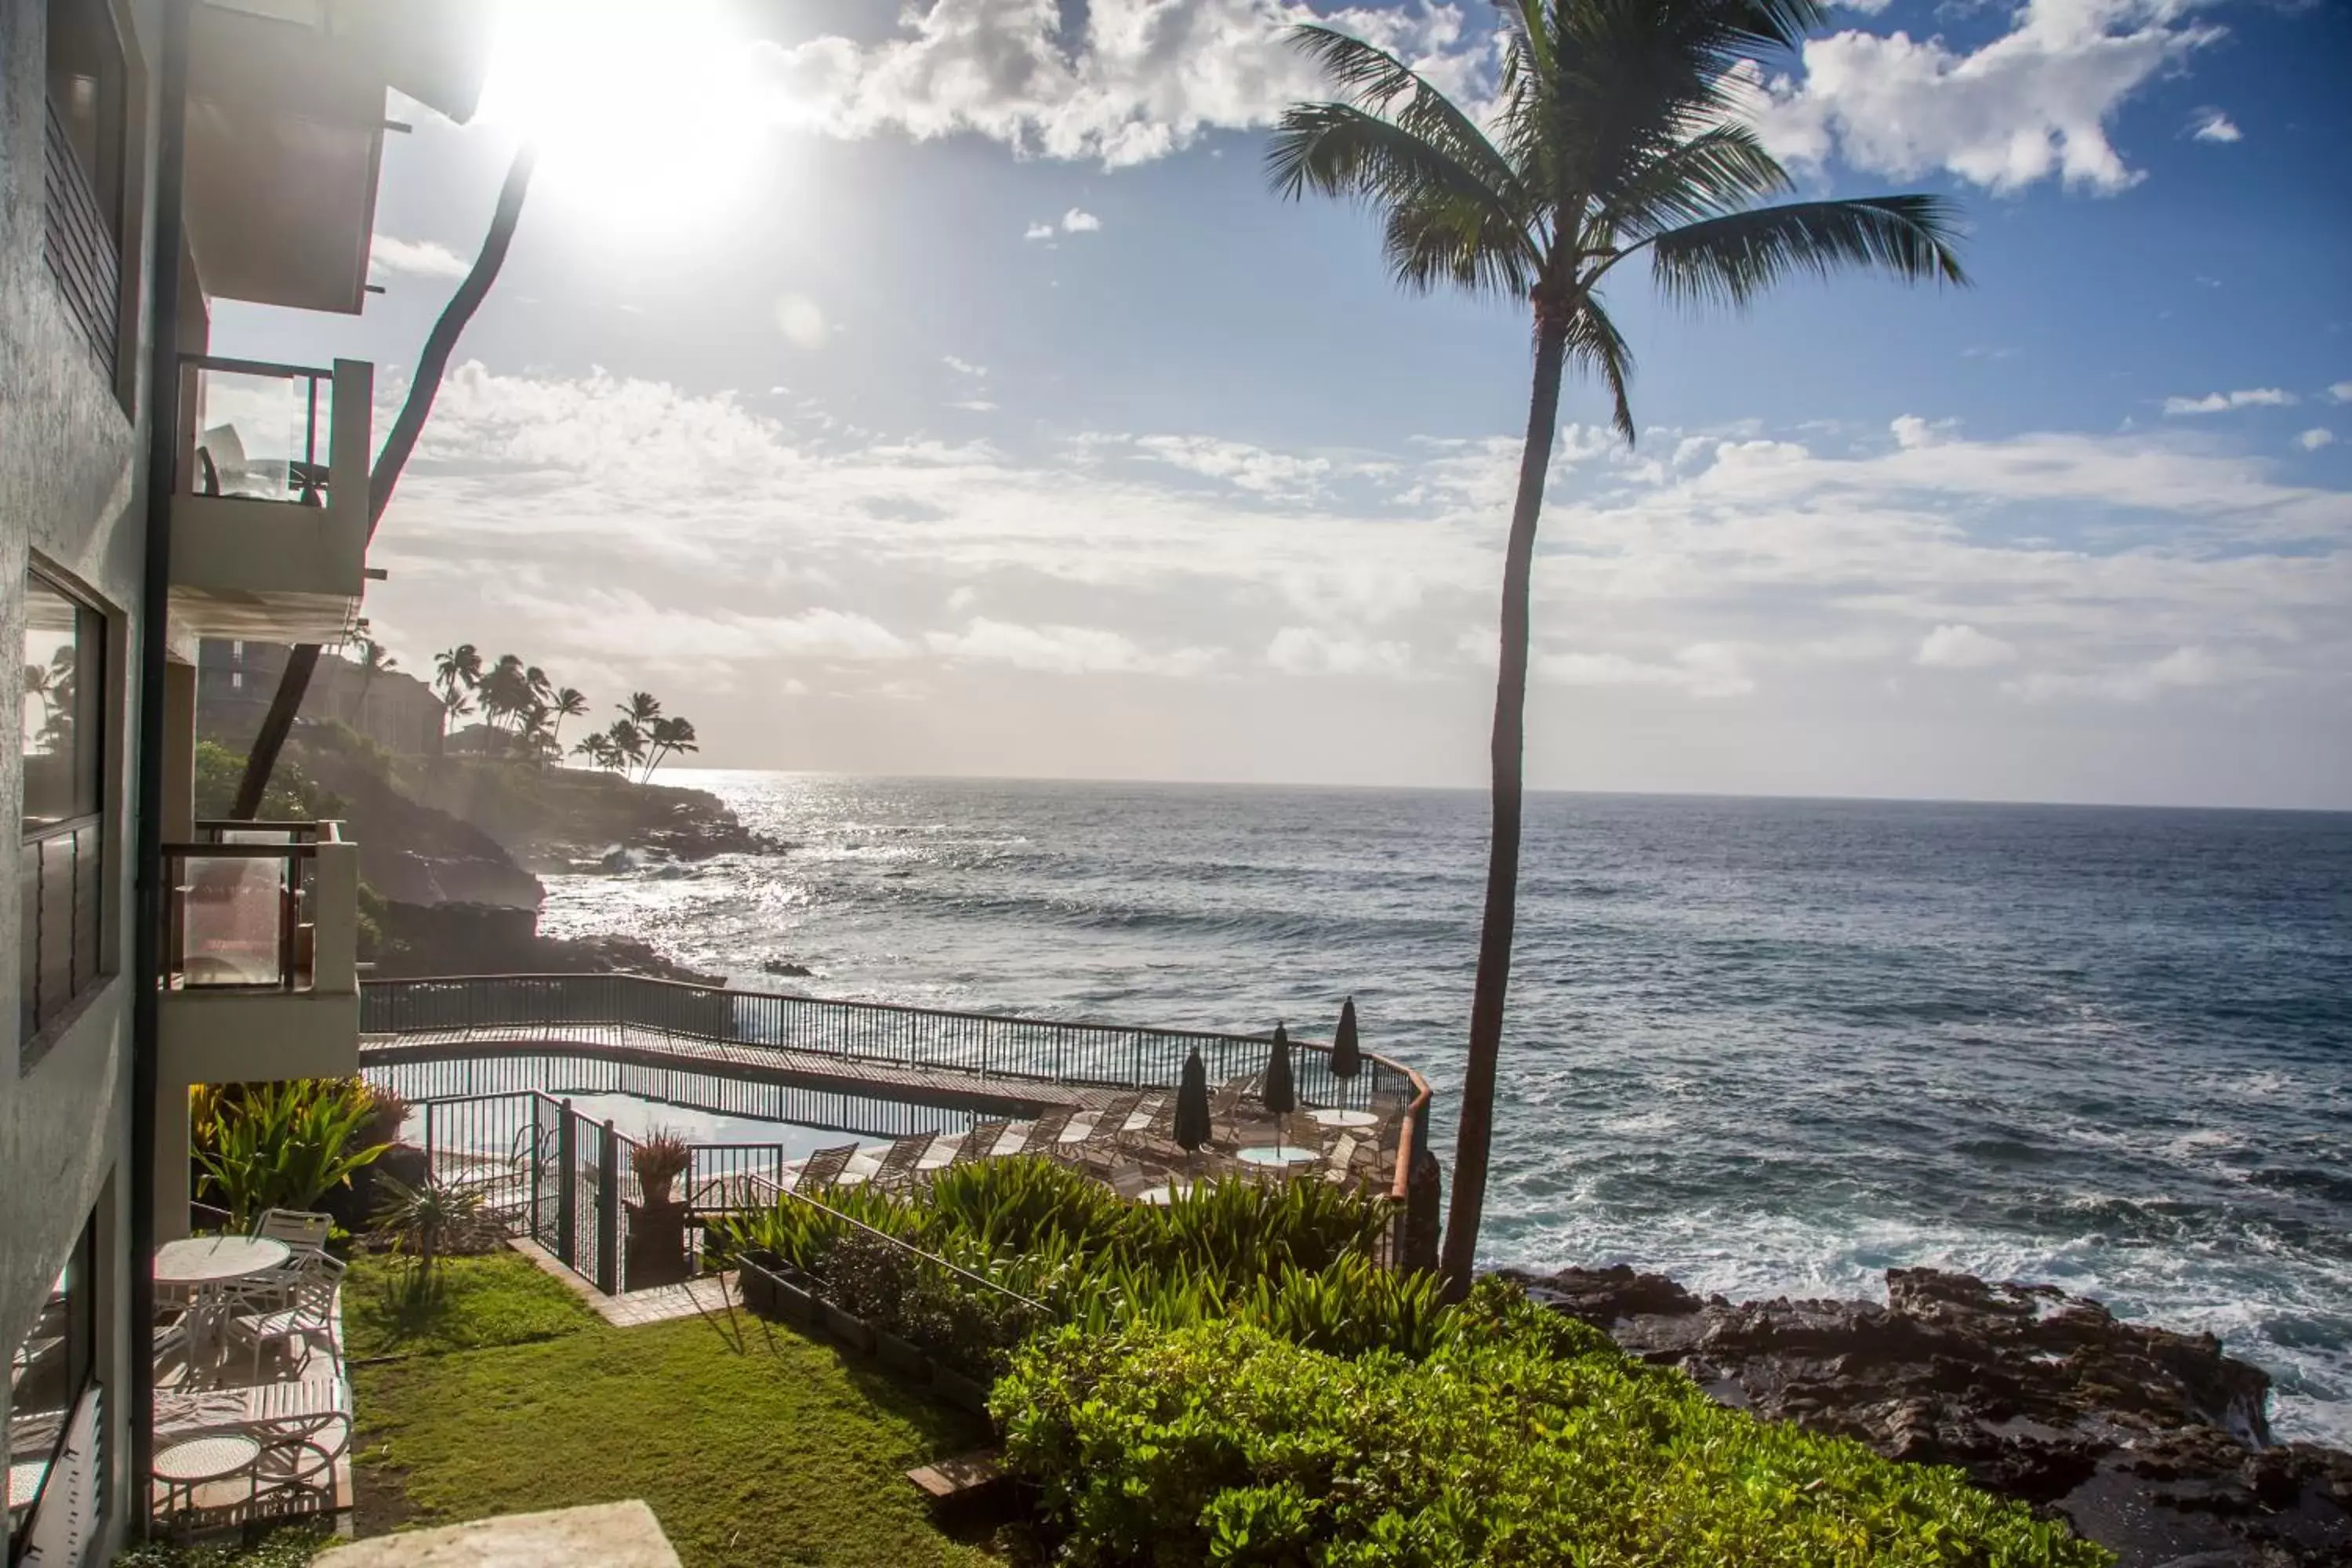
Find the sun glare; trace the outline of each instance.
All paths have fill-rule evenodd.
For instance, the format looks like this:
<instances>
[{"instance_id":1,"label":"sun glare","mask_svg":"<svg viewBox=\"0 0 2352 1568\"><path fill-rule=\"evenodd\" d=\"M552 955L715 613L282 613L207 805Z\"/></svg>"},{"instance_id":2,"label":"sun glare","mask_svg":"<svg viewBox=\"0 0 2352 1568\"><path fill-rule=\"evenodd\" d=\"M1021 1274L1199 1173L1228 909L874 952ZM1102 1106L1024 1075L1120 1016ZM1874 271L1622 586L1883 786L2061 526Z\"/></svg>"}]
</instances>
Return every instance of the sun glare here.
<instances>
[{"instance_id":1,"label":"sun glare","mask_svg":"<svg viewBox=\"0 0 2352 1568\"><path fill-rule=\"evenodd\" d=\"M744 195L773 116L748 42L732 27L730 8L707 0L504 0L479 118L540 148L540 180L598 207L625 226L698 224L718 216Z\"/></svg>"}]
</instances>

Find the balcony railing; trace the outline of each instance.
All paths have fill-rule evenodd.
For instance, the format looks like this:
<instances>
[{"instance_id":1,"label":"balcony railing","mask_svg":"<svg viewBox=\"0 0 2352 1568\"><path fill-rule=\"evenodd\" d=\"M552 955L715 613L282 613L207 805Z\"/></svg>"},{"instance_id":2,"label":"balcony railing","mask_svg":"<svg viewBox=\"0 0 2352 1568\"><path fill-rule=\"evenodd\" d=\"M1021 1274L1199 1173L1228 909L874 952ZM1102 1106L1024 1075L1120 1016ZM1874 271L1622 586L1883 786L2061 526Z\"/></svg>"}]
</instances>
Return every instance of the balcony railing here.
<instances>
[{"instance_id":1,"label":"balcony railing","mask_svg":"<svg viewBox=\"0 0 2352 1568\"><path fill-rule=\"evenodd\" d=\"M331 432L336 374L331 370L198 355L181 356L184 428L178 493L322 506L328 503L332 475Z\"/></svg>"},{"instance_id":2,"label":"balcony railing","mask_svg":"<svg viewBox=\"0 0 2352 1568\"><path fill-rule=\"evenodd\" d=\"M198 822L198 843L165 846L167 973L175 991L351 991L352 984L351 938L355 918L355 881L321 876L321 856L349 851L335 823ZM336 939L322 945L322 931Z\"/></svg>"},{"instance_id":3,"label":"balcony railing","mask_svg":"<svg viewBox=\"0 0 2352 1568\"><path fill-rule=\"evenodd\" d=\"M23 904L20 946L20 1047L36 1038L97 983L103 971L102 913L106 856L102 817L85 816L54 824L29 835L22 844L19 878Z\"/></svg>"},{"instance_id":4,"label":"balcony railing","mask_svg":"<svg viewBox=\"0 0 2352 1568\"><path fill-rule=\"evenodd\" d=\"M116 366L121 279L119 250L98 194L54 105L48 106L44 121L45 260L68 310L110 378Z\"/></svg>"}]
</instances>

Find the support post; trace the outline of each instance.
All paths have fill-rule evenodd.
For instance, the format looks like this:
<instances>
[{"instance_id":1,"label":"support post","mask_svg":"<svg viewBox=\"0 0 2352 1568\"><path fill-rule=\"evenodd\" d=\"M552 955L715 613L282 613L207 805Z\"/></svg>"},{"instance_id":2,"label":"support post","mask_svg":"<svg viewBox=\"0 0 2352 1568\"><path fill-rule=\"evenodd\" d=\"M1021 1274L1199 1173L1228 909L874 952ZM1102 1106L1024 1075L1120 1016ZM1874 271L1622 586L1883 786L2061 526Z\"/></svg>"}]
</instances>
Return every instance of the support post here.
<instances>
[{"instance_id":1,"label":"support post","mask_svg":"<svg viewBox=\"0 0 2352 1568\"><path fill-rule=\"evenodd\" d=\"M570 1099L562 1100L558 1130L558 1152L559 1184L557 1205L557 1257L565 1266L576 1268L575 1227L576 1222L577 1167L573 1114Z\"/></svg>"},{"instance_id":2,"label":"support post","mask_svg":"<svg viewBox=\"0 0 2352 1568\"><path fill-rule=\"evenodd\" d=\"M607 1296L620 1293L620 1258L621 1215L618 1175L619 1141L614 1121L608 1119L603 1125L597 1194L598 1245L597 1286Z\"/></svg>"}]
</instances>

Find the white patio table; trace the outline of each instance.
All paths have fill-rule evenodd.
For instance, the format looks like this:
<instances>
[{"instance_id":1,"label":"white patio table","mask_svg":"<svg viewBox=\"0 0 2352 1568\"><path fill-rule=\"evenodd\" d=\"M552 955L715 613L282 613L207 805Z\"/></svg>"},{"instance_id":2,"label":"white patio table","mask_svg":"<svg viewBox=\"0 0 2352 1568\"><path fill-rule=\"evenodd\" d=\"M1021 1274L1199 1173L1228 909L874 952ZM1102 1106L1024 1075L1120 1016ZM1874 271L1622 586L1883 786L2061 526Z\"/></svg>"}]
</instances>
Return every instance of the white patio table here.
<instances>
[{"instance_id":1,"label":"white patio table","mask_svg":"<svg viewBox=\"0 0 2352 1568\"><path fill-rule=\"evenodd\" d=\"M223 1311L227 1286L281 1269L292 1254L287 1244L274 1239L236 1237L184 1237L158 1247L153 1263L153 1279L159 1288L184 1292L189 1303L189 1364L192 1371L209 1368L215 1332Z\"/></svg>"}]
</instances>

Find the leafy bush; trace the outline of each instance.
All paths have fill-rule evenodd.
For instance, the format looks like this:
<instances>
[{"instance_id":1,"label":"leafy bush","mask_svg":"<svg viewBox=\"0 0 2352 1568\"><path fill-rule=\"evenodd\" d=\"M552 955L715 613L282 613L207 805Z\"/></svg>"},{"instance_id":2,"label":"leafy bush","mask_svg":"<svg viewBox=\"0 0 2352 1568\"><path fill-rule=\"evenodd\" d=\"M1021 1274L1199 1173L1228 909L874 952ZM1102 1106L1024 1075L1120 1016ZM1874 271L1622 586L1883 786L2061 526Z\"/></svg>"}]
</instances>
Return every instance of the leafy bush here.
<instances>
[{"instance_id":1,"label":"leafy bush","mask_svg":"<svg viewBox=\"0 0 2352 1568\"><path fill-rule=\"evenodd\" d=\"M1471 1564L1558 1564L1598 1568L2093 1568L2109 1556L2025 1509L1970 1489L1957 1471L1894 1464L1856 1445L1717 1406L1685 1377L1631 1361L1593 1331L1563 1321L1491 1282L1444 1319L1423 1362L1380 1351L1352 1360L1308 1348L1239 1318L1171 1329L1141 1321L1105 1336L1069 1327L1030 1342L997 1385L992 1405L1006 1430L1009 1467L1038 1487L1072 1563L1103 1565L1190 1563L1339 1568L1467 1568Z\"/></svg>"},{"instance_id":2,"label":"leafy bush","mask_svg":"<svg viewBox=\"0 0 2352 1568\"><path fill-rule=\"evenodd\" d=\"M388 1145L363 1140L379 1110L367 1086L354 1079L215 1086L191 1094L194 1160L205 1175L208 1197L228 1212L230 1228L241 1231L268 1207L310 1210L330 1189L348 1184L353 1173L373 1163Z\"/></svg>"},{"instance_id":3,"label":"leafy bush","mask_svg":"<svg viewBox=\"0 0 2352 1568\"><path fill-rule=\"evenodd\" d=\"M257 816L271 821L310 821L335 819L343 816L347 805L341 797L310 781L292 761L282 756L263 795ZM212 742L198 740L194 751L194 814L200 818L228 817L247 764L247 756Z\"/></svg>"},{"instance_id":4,"label":"leafy bush","mask_svg":"<svg viewBox=\"0 0 2352 1568\"><path fill-rule=\"evenodd\" d=\"M112 1559L113 1568L304 1568L321 1552L329 1538L325 1532L296 1528L277 1531L254 1546L223 1543L184 1546L158 1542L126 1549Z\"/></svg>"}]
</instances>

